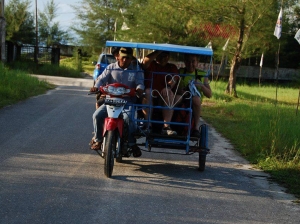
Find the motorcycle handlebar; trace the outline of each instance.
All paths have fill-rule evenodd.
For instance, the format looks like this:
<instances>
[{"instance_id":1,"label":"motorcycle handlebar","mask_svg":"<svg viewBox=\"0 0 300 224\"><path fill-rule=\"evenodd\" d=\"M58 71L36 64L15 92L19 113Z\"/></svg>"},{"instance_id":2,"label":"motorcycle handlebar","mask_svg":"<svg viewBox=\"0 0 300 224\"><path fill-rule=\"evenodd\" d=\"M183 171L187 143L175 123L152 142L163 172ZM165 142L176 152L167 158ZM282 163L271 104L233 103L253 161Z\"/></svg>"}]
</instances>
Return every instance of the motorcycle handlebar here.
<instances>
[{"instance_id":1,"label":"motorcycle handlebar","mask_svg":"<svg viewBox=\"0 0 300 224\"><path fill-rule=\"evenodd\" d=\"M88 95L91 95L101 93L101 91L98 91L94 92L88 92Z\"/></svg>"}]
</instances>

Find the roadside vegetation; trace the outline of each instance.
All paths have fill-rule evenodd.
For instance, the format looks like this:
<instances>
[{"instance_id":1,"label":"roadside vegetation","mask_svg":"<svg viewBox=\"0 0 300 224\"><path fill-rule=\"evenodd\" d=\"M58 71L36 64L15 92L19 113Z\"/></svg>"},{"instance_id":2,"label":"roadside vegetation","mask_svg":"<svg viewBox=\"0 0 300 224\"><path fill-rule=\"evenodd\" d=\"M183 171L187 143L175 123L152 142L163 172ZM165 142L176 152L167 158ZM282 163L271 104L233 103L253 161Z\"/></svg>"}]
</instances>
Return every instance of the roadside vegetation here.
<instances>
[{"instance_id":1,"label":"roadside vegetation","mask_svg":"<svg viewBox=\"0 0 300 224\"><path fill-rule=\"evenodd\" d=\"M61 57L59 66L53 65L49 63L42 64L36 65L36 63L31 60L25 60L17 61L5 64L6 67L10 70L24 71L28 74L34 74L54 76L70 77L77 78L82 78L86 76L86 74L91 75L95 67L92 62L97 60L97 56L92 56L90 57L82 57L79 61L77 57Z\"/></svg>"},{"instance_id":2,"label":"roadside vegetation","mask_svg":"<svg viewBox=\"0 0 300 224\"><path fill-rule=\"evenodd\" d=\"M75 57L67 57L60 60L60 66L63 66L69 68L67 69L77 68L77 72L84 72L85 74L92 75L95 68L95 67L92 63L93 61L97 61L98 54L97 56L83 57L79 60Z\"/></svg>"},{"instance_id":3,"label":"roadside vegetation","mask_svg":"<svg viewBox=\"0 0 300 224\"><path fill-rule=\"evenodd\" d=\"M33 61L27 60L29 61L16 61L11 63L7 63L6 65L9 69L10 70L14 70L26 72L28 74L37 74L41 75L58 76L71 77L78 78L82 77L80 70L78 70L76 65L74 64L72 60L69 64L64 64L64 63L58 66L53 65L49 64L42 64L36 65Z\"/></svg>"},{"instance_id":4,"label":"roadside vegetation","mask_svg":"<svg viewBox=\"0 0 300 224\"><path fill-rule=\"evenodd\" d=\"M25 99L29 97L45 93L47 90L55 88L55 86L43 81L40 81L36 78L29 75L32 74L55 76L69 77L78 78L83 78L92 74L95 66L91 64L93 60L97 60L97 56L92 57L82 57L80 63L76 57L71 57L62 59L59 66L48 64L37 65L32 61L18 61L10 63L4 65L0 62L0 108L5 106L10 105Z\"/></svg>"},{"instance_id":5,"label":"roadside vegetation","mask_svg":"<svg viewBox=\"0 0 300 224\"><path fill-rule=\"evenodd\" d=\"M219 82L211 82L213 93L212 99L204 99L204 104L202 112L203 118L234 145L234 148L238 151L253 164L272 175L272 178L287 188L289 192L294 194L300 199L300 111L296 114L299 88L283 84L277 88L277 101L276 98L276 86L273 84L267 84L261 87L256 84L239 84L239 97L237 98L224 94L224 89L228 82L217 81Z\"/></svg>"},{"instance_id":6,"label":"roadside vegetation","mask_svg":"<svg viewBox=\"0 0 300 224\"><path fill-rule=\"evenodd\" d=\"M36 78L28 75L28 73L21 70L12 70L0 63L0 107L1 108L5 106L10 105L15 103L26 99L30 97L45 93L47 90L55 88L54 86L44 81L40 81Z\"/></svg>"}]
</instances>

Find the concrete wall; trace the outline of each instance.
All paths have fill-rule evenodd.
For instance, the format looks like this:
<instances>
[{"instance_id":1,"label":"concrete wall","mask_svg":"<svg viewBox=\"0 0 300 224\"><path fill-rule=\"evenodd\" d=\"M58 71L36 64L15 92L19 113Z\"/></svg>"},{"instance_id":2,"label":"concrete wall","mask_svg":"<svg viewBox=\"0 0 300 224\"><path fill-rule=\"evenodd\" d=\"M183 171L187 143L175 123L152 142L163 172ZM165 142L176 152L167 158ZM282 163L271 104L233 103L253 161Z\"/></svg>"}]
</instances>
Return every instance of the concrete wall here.
<instances>
[{"instance_id":1,"label":"concrete wall","mask_svg":"<svg viewBox=\"0 0 300 224\"><path fill-rule=\"evenodd\" d=\"M260 71L260 67L258 66L240 66L240 67L237 73L237 77L244 78L259 79ZM300 78L300 69L280 68L279 69L279 73L278 80L293 80L297 78ZM277 77L277 72L275 68L272 68L262 67L261 72L261 79L264 80L275 80ZM225 68L220 69L220 64L216 64L214 65L213 66L213 73L210 73L215 77L213 78L217 77L218 73L219 73L219 77L229 77L230 68L223 69ZM199 63L197 68L206 71L209 69L210 64L206 63ZM179 68L184 66L184 62L178 61L180 62L171 62L174 63Z\"/></svg>"},{"instance_id":2,"label":"concrete wall","mask_svg":"<svg viewBox=\"0 0 300 224\"><path fill-rule=\"evenodd\" d=\"M258 66L241 66L238 71L237 76L238 77L253 78L257 78L258 80L260 73L260 67ZM300 70L298 69L283 68L279 68L278 73L278 80L293 80L300 77ZM271 80L273 79L277 79L277 69L273 68L262 67L261 72L261 79L267 79Z\"/></svg>"}]
</instances>

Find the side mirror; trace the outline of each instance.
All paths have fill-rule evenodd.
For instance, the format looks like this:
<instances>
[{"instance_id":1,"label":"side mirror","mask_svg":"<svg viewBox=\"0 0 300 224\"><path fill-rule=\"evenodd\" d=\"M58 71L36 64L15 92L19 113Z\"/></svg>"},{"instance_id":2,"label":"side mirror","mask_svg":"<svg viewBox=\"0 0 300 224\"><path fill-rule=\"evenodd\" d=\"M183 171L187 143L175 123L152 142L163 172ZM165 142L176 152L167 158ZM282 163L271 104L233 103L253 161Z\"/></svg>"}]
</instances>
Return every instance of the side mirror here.
<instances>
[{"instance_id":1,"label":"side mirror","mask_svg":"<svg viewBox=\"0 0 300 224\"><path fill-rule=\"evenodd\" d=\"M92 64L95 66L97 63L97 61L93 61Z\"/></svg>"}]
</instances>

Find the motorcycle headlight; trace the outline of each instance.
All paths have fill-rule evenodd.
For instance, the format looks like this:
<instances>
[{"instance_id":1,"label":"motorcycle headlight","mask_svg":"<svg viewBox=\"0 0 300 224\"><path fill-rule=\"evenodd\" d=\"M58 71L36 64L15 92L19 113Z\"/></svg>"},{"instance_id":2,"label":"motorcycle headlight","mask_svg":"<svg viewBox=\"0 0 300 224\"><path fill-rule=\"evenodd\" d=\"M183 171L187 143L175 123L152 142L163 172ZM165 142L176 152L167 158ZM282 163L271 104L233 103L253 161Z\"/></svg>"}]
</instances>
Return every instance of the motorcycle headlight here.
<instances>
[{"instance_id":1,"label":"motorcycle headlight","mask_svg":"<svg viewBox=\"0 0 300 224\"><path fill-rule=\"evenodd\" d=\"M113 95L122 95L126 93L129 93L130 91L130 89L125 89L124 87L120 87L108 86L107 92Z\"/></svg>"}]
</instances>

